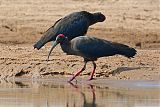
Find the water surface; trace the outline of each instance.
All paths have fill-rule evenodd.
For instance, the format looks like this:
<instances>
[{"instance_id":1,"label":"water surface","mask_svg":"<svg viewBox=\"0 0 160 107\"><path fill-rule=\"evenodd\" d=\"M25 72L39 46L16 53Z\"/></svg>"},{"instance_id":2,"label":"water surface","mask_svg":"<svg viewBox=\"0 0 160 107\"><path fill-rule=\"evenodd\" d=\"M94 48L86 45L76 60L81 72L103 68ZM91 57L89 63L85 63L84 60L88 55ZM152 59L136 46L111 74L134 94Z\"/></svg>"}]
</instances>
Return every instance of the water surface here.
<instances>
[{"instance_id":1,"label":"water surface","mask_svg":"<svg viewBox=\"0 0 160 107\"><path fill-rule=\"evenodd\" d=\"M98 80L90 82L78 81L79 82L68 83L64 80L57 79L51 80L26 80L18 79L20 80L12 81L1 81L0 84L0 107L160 107L160 86L159 81L124 81Z\"/></svg>"}]
</instances>

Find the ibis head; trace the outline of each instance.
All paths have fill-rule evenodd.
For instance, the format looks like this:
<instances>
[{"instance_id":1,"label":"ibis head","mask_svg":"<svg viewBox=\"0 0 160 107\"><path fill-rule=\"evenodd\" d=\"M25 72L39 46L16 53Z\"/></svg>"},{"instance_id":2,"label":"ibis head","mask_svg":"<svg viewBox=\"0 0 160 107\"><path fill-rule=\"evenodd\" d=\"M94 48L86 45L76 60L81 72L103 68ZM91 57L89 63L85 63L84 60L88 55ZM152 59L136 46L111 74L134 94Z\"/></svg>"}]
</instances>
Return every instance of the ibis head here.
<instances>
[{"instance_id":1,"label":"ibis head","mask_svg":"<svg viewBox=\"0 0 160 107\"><path fill-rule=\"evenodd\" d=\"M105 21L106 18L105 15L100 12L95 12L97 13L93 13L94 19L93 18L94 23L93 24L97 22L101 22Z\"/></svg>"}]
</instances>

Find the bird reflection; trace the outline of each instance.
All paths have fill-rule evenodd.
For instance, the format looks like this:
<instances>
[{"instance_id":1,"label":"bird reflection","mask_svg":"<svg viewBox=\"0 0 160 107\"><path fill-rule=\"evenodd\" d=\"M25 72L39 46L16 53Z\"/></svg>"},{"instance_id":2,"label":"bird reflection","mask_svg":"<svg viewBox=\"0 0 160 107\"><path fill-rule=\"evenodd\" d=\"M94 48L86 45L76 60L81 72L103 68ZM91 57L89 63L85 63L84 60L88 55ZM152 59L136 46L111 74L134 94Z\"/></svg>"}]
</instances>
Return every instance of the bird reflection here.
<instances>
[{"instance_id":1,"label":"bird reflection","mask_svg":"<svg viewBox=\"0 0 160 107\"><path fill-rule=\"evenodd\" d=\"M89 84L90 89L92 93L92 102L87 102L87 99L85 93L80 90L79 87L71 82L69 82L71 86L77 90L77 92L79 92L80 93L82 97L84 102L83 101L83 106L81 107L97 107L96 100L96 96L95 92L94 87L93 85ZM76 107L75 105L74 107Z\"/></svg>"}]
</instances>

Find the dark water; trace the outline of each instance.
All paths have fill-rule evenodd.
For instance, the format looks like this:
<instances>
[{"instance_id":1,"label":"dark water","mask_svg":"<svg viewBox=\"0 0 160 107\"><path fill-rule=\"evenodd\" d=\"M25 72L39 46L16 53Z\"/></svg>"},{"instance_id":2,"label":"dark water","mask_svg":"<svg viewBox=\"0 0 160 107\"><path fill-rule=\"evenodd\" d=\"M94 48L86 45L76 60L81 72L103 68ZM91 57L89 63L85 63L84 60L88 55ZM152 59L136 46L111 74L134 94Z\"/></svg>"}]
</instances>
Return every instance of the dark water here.
<instances>
[{"instance_id":1,"label":"dark water","mask_svg":"<svg viewBox=\"0 0 160 107\"><path fill-rule=\"evenodd\" d=\"M56 79L54 80L26 80L20 81L22 80L14 81L1 81L0 84L0 107L160 107L160 85L159 81L115 81L103 80L91 82L78 82L68 83L64 81Z\"/></svg>"}]
</instances>

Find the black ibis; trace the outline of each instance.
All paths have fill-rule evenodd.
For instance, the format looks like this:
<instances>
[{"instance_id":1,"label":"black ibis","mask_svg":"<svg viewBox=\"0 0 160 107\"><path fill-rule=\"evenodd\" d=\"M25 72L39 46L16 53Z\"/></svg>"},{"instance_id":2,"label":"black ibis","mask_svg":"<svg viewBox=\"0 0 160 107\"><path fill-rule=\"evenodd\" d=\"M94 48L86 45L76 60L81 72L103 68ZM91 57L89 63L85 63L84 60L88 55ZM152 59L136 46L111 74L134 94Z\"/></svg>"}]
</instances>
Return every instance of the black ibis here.
<instances>
[{"instance_id":1,"label":"black ibis","mask_svg":"<svg viewBox=\"0 0 160 107\"><path fill-rule=\"evenodd\" d=\"M56 21L54 25L47 30L37 43L34 44L34 48L37 48L38 50L42 47L48 42L53 41L55 41L57 35L62 33L63 34L67 36L69 41L74 38L78 36L85 35L87 33L88 27L98 22L102 22L106 19L104 15L102 13L98 12L92 13L85 11L82 11L78 12L74 12Z\"/></svg>"},{"instance_id":2,"label":"black ibis","mask_svg":"<svg viewBox=\"0 0 160 107\"><path fill-rule=\"evenodd\" d=\"M103 57L112 56L117 54L122 55L128 58L130 58L134 57L137 51L135 49L123 44L113 42L102 39L97 38L93 37L85 36L80 36L75 38L70 41L69 42L68 37L63 34L59 34L54 42L54 44L48 56L48 60L52 51L57 44L60 44L61 47L64 52L68 55L75 55L80 56L84 58L84 64L83 68L72 77L69 81L71 81L82 72L86 69L86 66L87 62L92 61L93 65L93 72L92 70L91 75L89 79L90 80L92 80L95 72L96 67L96 63L93 61L96 61L98 58Z\"/></svg>"}]
</instances>

